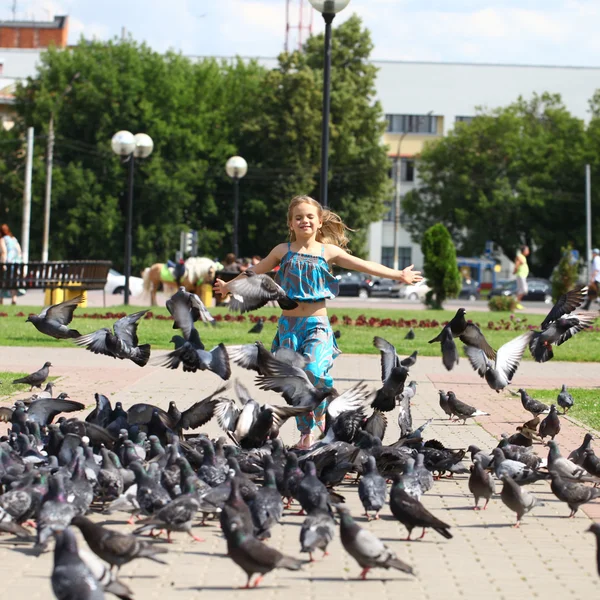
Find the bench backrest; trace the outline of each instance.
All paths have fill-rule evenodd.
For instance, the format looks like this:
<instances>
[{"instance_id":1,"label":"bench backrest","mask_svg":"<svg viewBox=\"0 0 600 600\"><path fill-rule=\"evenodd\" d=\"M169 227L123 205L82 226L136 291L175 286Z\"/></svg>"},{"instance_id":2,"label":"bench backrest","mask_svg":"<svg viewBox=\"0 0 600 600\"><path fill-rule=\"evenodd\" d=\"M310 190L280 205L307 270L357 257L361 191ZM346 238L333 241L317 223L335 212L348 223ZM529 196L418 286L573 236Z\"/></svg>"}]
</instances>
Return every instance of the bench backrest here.
<instances>
[{"instance_id":1,"label":"bench backrest","mask_svg":"<svg viewBox=\"0 0 600 600\"><path fill-rule=\"evenodd\" d=\"M84 260L82 261L66 261L15 263L0 264L0 289L63 289L71 287L80 287L87 290L99 290L104 288L112 261L102 261Z\"/></svg>"}]
</instances>

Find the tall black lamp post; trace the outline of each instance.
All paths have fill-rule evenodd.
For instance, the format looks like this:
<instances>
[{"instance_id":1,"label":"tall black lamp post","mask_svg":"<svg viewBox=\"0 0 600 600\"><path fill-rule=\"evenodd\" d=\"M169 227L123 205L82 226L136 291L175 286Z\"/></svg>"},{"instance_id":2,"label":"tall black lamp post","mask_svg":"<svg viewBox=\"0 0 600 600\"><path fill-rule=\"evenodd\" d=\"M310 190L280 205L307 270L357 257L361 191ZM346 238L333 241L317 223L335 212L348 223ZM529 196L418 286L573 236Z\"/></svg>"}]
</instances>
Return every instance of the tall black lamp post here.
<instances>
[{"instance_id":1,"label":"tall black lamp post","mask_svg":"<svg viewBox=\"0 0 600 600\"><path fill-rule=\"evenodd\" d=\"M336 14L341 11L349 4L350 0L309 0L311 4L317 11L321 12L325 22L324 66L323 100L322 123L321 171L320 174L320 202L324 207L328 207L327 180L328 182L328 157L329 133L331 67L331 50L332 22Z\"/></svg>"},{"instance_id":2,"label":"tall black lamp post","mask_svg":"<svg viewBox=\"0 0 600 600\"><path fill-rule=\"evenodd\" d=\"M135 158L147 158L153 151L153 141L151 137L144 133L139 133L134 135L128 131L119 131L113 137L111 141L111 146L114 153L122 157L124 162L129 162L127 205L126 233L125 240L125 271L124 304L128 306L130 297L130 284L132 248L133 193Z\"/></svg>"},{"instance_id":3,"label":"tall black lamp post","mask_svg":"<svg viewBox=\"0 0 600 600\"><path fill-rule=\"evenodd\" d=\"M233 156L226 162L226 172L228 176L232 178L234 186L234 211L233 234L233 252L238 259L239 257L238 229L239 221L239 180L246 175L248 167L246 160L240 156Z\"/></svg>"}]
</instances>

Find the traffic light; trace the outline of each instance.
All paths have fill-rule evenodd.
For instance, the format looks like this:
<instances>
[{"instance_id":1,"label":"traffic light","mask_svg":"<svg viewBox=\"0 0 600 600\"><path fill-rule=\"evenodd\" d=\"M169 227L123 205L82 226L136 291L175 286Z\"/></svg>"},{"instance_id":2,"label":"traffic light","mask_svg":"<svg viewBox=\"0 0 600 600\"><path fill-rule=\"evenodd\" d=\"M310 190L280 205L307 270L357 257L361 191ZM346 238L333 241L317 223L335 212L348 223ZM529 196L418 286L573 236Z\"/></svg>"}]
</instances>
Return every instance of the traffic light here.
<instances>
[{"instance_id":1,"label":"traffic light","mask_svg":"<svg viewBox=\"0 0 600 600\"><path fill-rule=\"evenodd\" d=\"M198 242L198 232L195 230L187 232L182 232L183 242L182 246L183 253L193 256L197 256Z\"/></svg>"}]
</instances>

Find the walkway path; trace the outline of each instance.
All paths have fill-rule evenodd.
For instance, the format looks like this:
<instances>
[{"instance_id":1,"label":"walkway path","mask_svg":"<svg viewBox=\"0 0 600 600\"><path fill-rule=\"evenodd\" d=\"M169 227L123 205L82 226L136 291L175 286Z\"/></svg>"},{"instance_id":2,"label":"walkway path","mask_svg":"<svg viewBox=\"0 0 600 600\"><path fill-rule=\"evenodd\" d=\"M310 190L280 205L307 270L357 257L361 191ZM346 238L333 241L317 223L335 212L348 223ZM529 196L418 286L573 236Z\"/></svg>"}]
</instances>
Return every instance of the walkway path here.
<instances>
[{"instance_id":1,"label":"walkway path","mask_svg":"<svg viewBox=\"0 0 600 600\"><path fill-rule=\"evenodd\" d=\"M417 576L412 578L396 572L373 571L366 582L356 581L360 568L343 550L337 538L330 547L332 555L297 572L277 571L265 577L261 597L277 600L303 598L326 600L342 597L363 598L370 594L382 600L400 597L424 599L473 599L556 598L577 600L598 595L594 537L585 533L591 519L581 510L574 519L566 519L570 509L556 500L545 481L529 487L546 504L525 517L521 529L513 529L514 517L496 496L485 512L474 512L465 475L441 481L423 499L425 506L452 526L454 538L448 541L430 531L422 542L405 543L406 530L384 509L382 520L366 525L415 568ZM0 348L0 362L6 370L30 371L38 368L49 358L53 364L52 374L61 376L56 389L69 392L72 398L91 405L96 390L127 405L144 400L165 407L174 398L182 408L215 390L220 381L212 374L187 374L149 367L141 369L132 364L97 356L79 349L19 348ZM421 358L410 374L418 383L418 392L412 408L415 427L433 415L434 421L426 431L426 438L435 438L456 449L474 443L487 450L495 446L500 432L513 433L515 426L528 418L518 399L506 393L498 395L477 379L465 360L451 373L446 372L439 359ZM243 598L256 593L230 589L246 582L243 573L225 556L226 546L214 524L199 533L208 540L203 545L177 533L168 557L169 568L142 561L124 567L121 574L139 598L186 599L199 598ZM5 591L13 597L52 598L49 585L52 555L32 556L28 545L15 545L5 536L0 539L0 573ZM524 362L515 378L515 389L522 386L555 387L562 383L573 386L600 386L600 366L593 364L549 363L545 365ZM375 388L379 374L378 357L341 355L333 369L337 387L343 390L362 378ZM457 396L492 414L463 426L448 422L438 404L438 388L455 390ZM285 552L298 557L300 516L286 515L283 525L275 529L270 544ZM557 439L564 454L580 443L584 430L567 418ZM362 513L354 487L340 486L354 515ZM396 413L390 417L387 442L397 439ZM297 441L292 423L285 425L282 434L286 443ZM253 374L234 367L234 375L251 386ZM277 401L272 393L257 391L257 400ZM120 514L110 518L119 528L127 529ZM205 429L211 436L220 434L213 421ZM599 505L590 505L587 512L600 517ZM536 451L545 455L545 448L537 446Z\"/></svg>"}]
</instances>

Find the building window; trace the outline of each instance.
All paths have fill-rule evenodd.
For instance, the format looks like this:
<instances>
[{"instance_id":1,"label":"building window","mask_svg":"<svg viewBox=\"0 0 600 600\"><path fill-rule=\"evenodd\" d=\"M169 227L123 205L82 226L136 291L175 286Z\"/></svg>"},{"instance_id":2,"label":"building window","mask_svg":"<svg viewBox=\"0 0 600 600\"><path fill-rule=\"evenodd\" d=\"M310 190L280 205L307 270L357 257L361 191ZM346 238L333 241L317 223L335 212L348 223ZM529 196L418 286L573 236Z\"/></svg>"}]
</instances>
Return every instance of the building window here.
<instances>
[{"instance_id":1,"label":"building window","mask_svg":"<svg viewBox=\"0 0 600 600\"><path fill-rule=\"evenodd\" d=\"M455 122L460 122L468 124L472 122L472 120L476 117L470 116L456 116L455 118Z\"/></svg>"},{"instance_id":2,"label":"building window","mask_svg":"<svg viewBox=\"0 0 600 600\"><path fill-rule=\"evenodd\" d=\"M414 182L414 159L408 159L402 158L401 177L402 182Z\"/></svg>"},{"instance_id":3,"label":"building window","mask_svg":"<svg viewBox=\"0 0 600 600\"><path fill-rule=\"evenodd\" d=\"M412 133L437 134L437 117L433 115L413 115L391 114L386 114L387 126L387 132L394 133Z\"/></svg>"},{"instance_id":4,"label":"building window","mask_svg":"<svg viewBox=\"0 0 600 600\"><path fill-rule=\"evenodd\" d=\"M401 269L408 266L412 263L412 247L399 247L398 250L399 264L399 268ZM390 268L393 268L394 251L393 247L382 247L382 264Z\"/></svg>"}]
</instances>

